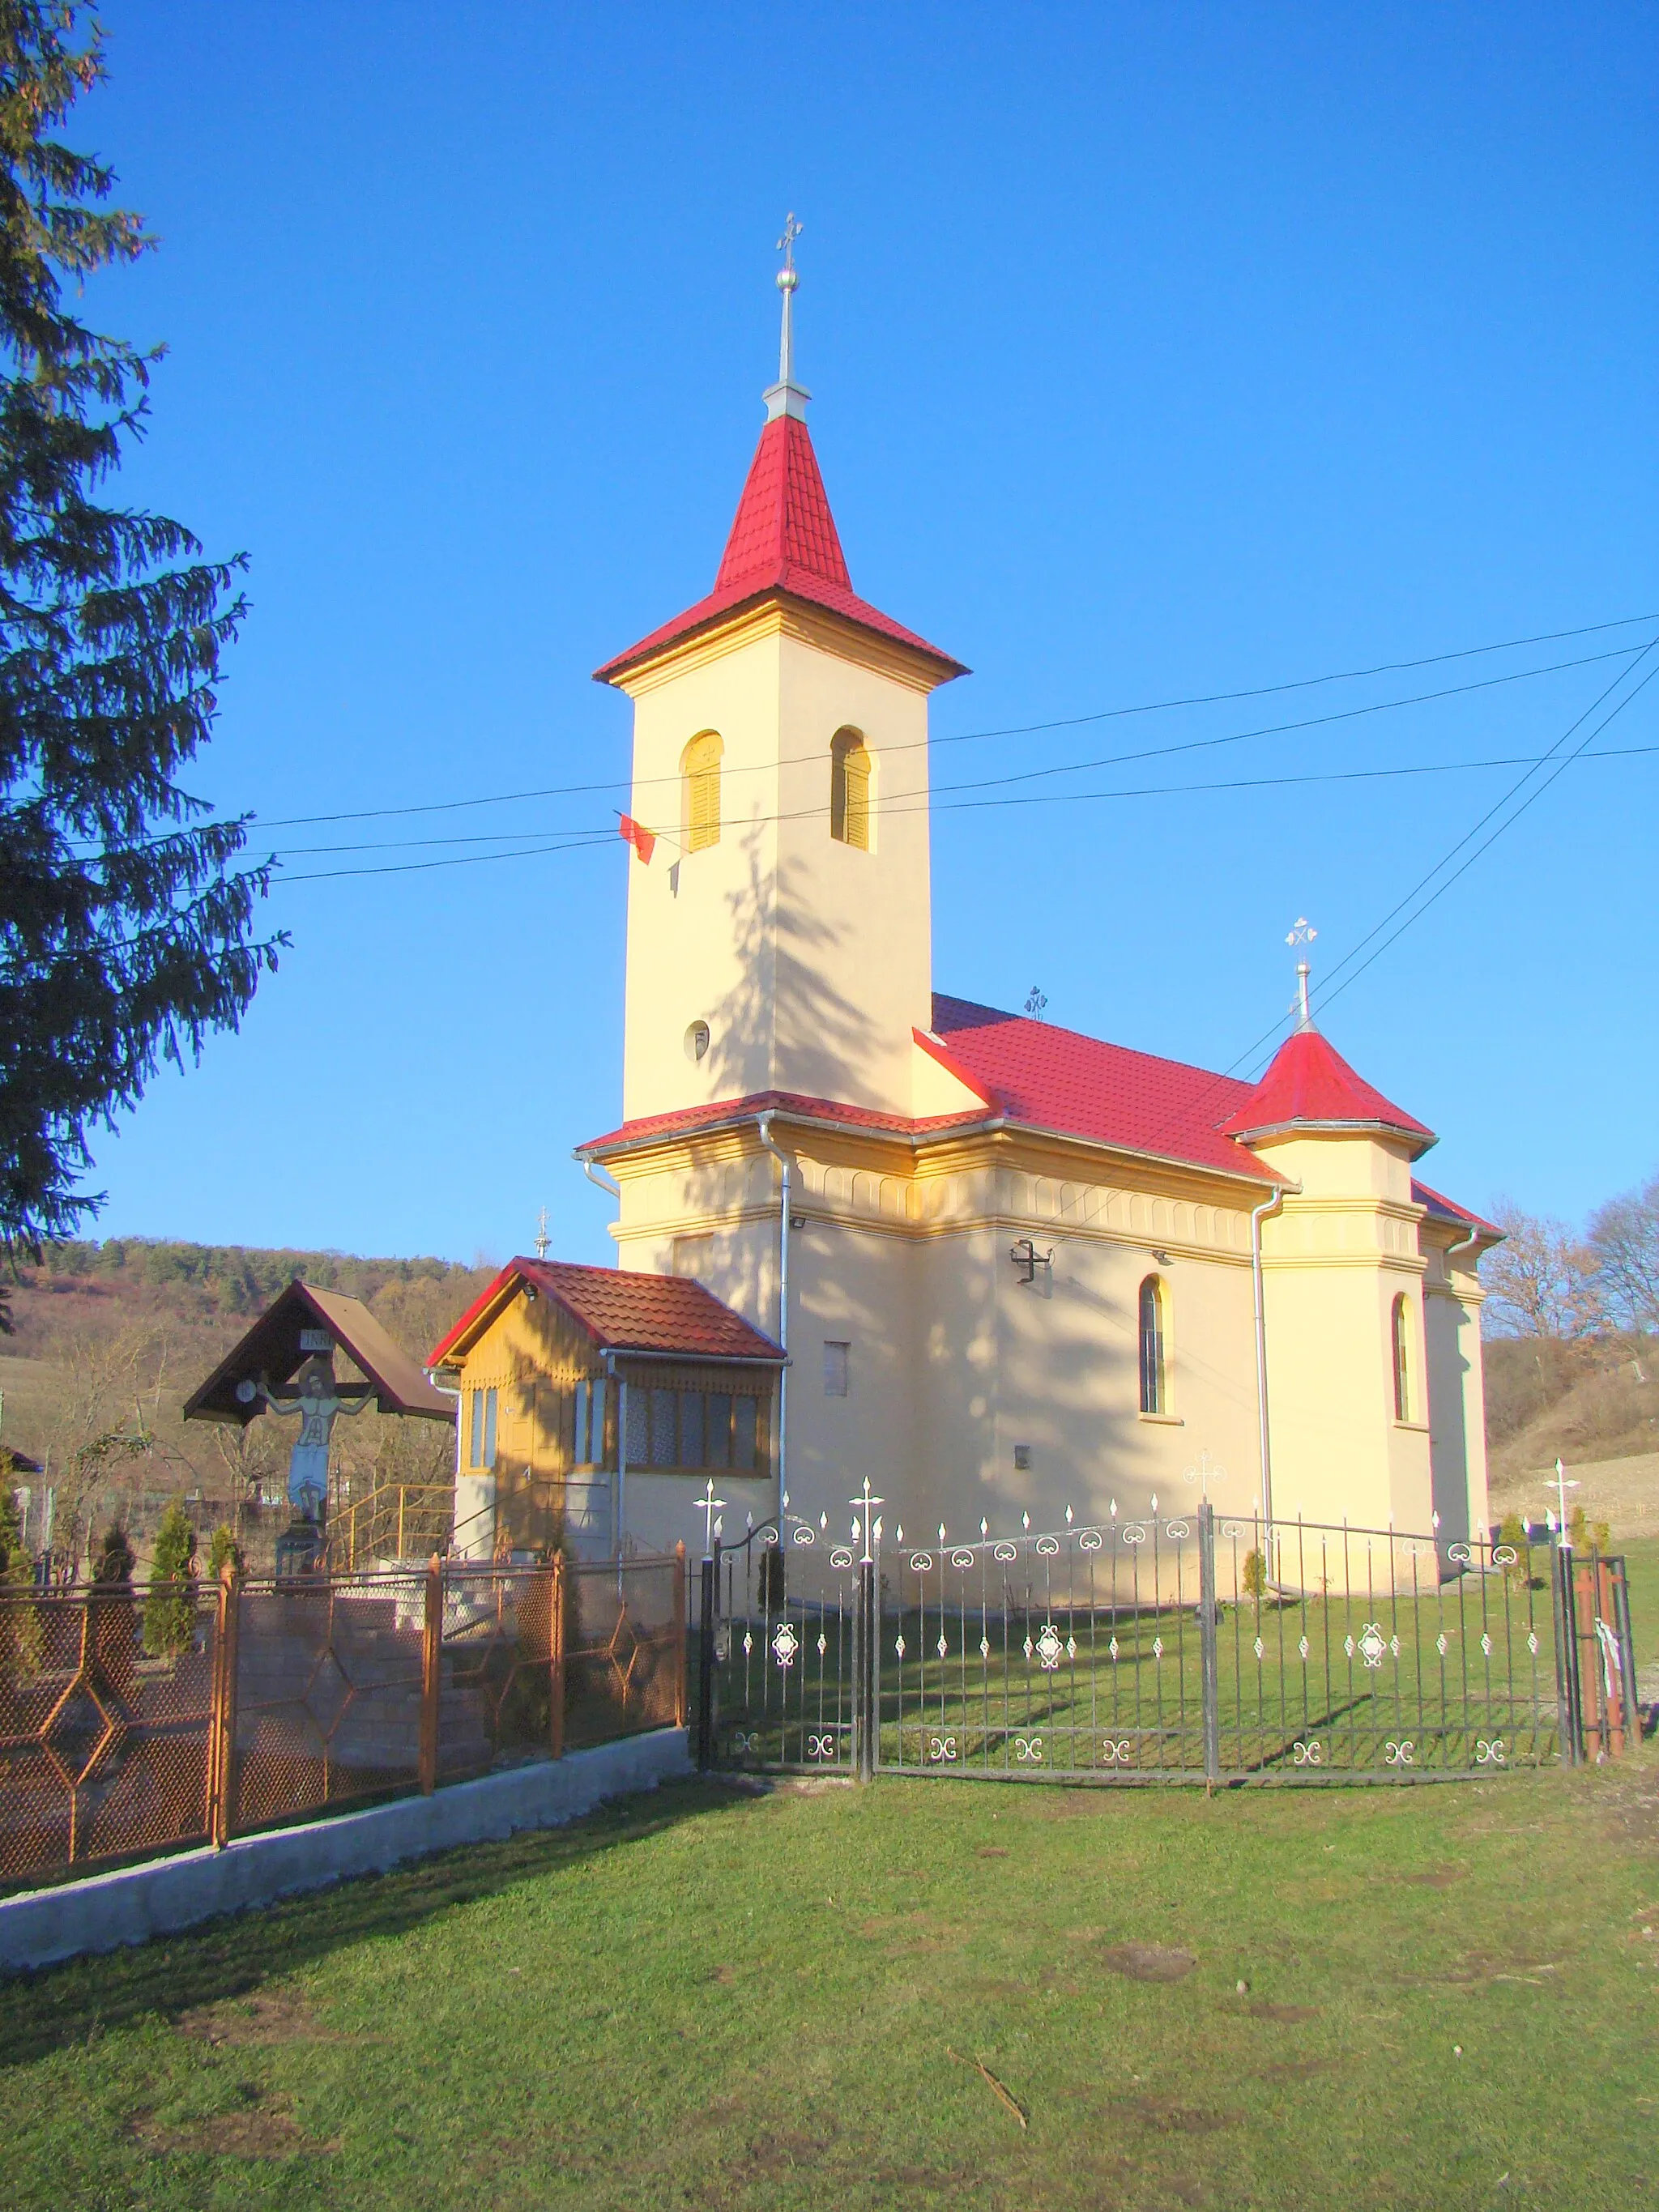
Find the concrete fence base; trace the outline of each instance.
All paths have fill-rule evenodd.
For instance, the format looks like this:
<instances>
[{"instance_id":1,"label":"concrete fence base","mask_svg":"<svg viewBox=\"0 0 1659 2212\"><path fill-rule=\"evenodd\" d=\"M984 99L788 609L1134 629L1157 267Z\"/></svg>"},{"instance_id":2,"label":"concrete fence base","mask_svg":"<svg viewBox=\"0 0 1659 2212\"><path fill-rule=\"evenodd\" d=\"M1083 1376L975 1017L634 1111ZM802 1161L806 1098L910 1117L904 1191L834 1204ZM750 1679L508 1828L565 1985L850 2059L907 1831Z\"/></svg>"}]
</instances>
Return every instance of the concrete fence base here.
<instances>
[{"instance_id":1,"label":"concrete fence base","mask_svg":"<svg viewBox=\"0 0 1659 2212\"><path fill-rule=\"evenodd\" d=\"M208 1847L0 1900L0 1972L10 1972L142 1942L208 1920L470 1843L505 1838L516 1832L562 1825L613 1797L648 1789L691 1771L686 1731L664 1729L441 1789L429 1796L408 1798L273 1832L236 1838L221 1850Z\"/></svg>"}]
</instances>

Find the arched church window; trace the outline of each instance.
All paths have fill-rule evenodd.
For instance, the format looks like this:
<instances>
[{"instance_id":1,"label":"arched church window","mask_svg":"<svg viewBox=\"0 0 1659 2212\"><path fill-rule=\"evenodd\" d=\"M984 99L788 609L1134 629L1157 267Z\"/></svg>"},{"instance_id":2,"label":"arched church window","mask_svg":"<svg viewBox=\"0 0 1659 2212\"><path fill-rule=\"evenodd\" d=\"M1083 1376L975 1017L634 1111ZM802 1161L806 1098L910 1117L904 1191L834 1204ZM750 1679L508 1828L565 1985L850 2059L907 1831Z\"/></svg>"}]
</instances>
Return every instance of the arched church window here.
<instances>
[{"instance_id":1,"label":"arched church window","mask_svg":"<svg viewBox=\"0 0 1659 2212\"><path fill-rule=\"evenodd\" d=\"M1409 1307L1407 1298L1402 1293L1394 1299L1392 1311L1392 1339L1395 1411L1395 1420L1405 1422L1412 1420L1412 1401L1409 1362Z\"/></svg>"},{"instance_id":2,"label":"arched church window","mask_svg":"<svg viewBox=\"0 0 1659 2212\"><path fill-rule=\"evenodd\" d=\"M871 757L860 732L844 727L831 740L830 831L833 839L861 850L869 850Z\"/></svg>"},{"instance_id":3,"label":"arched church window","mask_svg":"<svg viewBox=\"0 0 1659 2212\"><path fill-rule=\"evenodd\" d=\"M1139 1288L1139 1322L1140 1410L1145 1413L1163 1414L1169 1411L1165 1345L1165 1289L1159 1278L1155 1275L1146 1277Z\"/></svg>"},{"instance_id":4,"label":"arched church window","mask_svg":"<svg viewBox=\"0 0 1659 2212\"><path fill-rule=\"evenodd\" d=\"M724 743L716 732L706 732L693 738L686 746L680 760L683 785L682 823L685 849L691 854L719 843L720 836L720 766Z\"/></svg>"}]
</instances>

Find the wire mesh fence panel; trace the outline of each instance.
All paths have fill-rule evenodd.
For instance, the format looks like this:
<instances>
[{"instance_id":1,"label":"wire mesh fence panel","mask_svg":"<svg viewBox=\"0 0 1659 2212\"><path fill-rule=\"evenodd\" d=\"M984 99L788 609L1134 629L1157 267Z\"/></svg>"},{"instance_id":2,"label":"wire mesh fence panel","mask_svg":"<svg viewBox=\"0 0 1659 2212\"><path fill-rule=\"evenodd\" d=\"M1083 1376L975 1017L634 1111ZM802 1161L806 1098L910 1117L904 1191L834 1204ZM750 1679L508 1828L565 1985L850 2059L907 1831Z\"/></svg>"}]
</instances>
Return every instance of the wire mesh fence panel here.
<instances>
[{"instance_id":1,"label":"wire mesh fence panel","mask_svg":"<svg viewBox=\"0 0 1659 2212\"><path fill-rule=\"evenodd\" d=\"M883 1765L921 1772L1144 1776L1203 1768L1203 1723L1195 1525L1184 1516L1118 1521L1114 1516L1100 1525L904 1550L883 1576L879 1749Z\"/></svg>"},{"instance_id":2,"label":"wire mesh fence panel","mask_svg":"<svg viewBox=\"0 0 1659 2212\"><path fill-rule=\"evenodd\" d=\"M1549 1552L1540 1547L1440 1542L1435 1535L1326 1527L1224 1519L1217 1526L1218 1583L1224 1605L1219 1650L1221 1762L1229 1773L1367 1771L1405 1778L1414 1771L1463 1771L1554 1763L1561 1753Z\"/></svg>"},{"instance_id":3,"label":"wire mesh fence panel","mask_svg":"<svg viewBox=\"0 0 1659 2212\"><path fill-rule=\"evenodd\" d=\"M15 1886L82 1866L201 1841L209 1832L208 1761L216 1596L211 1586L187 1583L79 1591L0 1593L0 1885Z\"/></svg>"},{"instance_id":4,"label":"wire mesh fence panel","mask_svg":"<svg viewBox=\"0 0 1659 2212\"><path fill-rule=\"evenodd\" d=\"M229 1828L240 1832L419 1785L425 1577L412 1570L332 1580L301 1578L247 1583L241 1588L237 1630L234 1726L229 1779Z\"/></svg>"},{"instance_id":5,"label":"wire mesh fence panel","mask_svg":"<svg viewBox=\"0 0 1659 2212\"><path fill-rule=\"evenodd\" d=\"M669 1555L565 1569L563 1741L568 1749L684 1721L686 1657L684 1560Z\"/></svg>"},{"instance_id":6,"label":"wire mesh fence panel","mask_svg":"<svg viewBox=\"0 0 1659 2212\"><path fill-rule=\"evenodd\" d=\"M556 1753L560 1741L555 1715L557 1686L555 1648L559 1577L551 1566L530 1569L448 1567L443 1571L438 1715L437 1773L440 1779L457 1779L497 1765Z\"/></svg>"}]
</instances>

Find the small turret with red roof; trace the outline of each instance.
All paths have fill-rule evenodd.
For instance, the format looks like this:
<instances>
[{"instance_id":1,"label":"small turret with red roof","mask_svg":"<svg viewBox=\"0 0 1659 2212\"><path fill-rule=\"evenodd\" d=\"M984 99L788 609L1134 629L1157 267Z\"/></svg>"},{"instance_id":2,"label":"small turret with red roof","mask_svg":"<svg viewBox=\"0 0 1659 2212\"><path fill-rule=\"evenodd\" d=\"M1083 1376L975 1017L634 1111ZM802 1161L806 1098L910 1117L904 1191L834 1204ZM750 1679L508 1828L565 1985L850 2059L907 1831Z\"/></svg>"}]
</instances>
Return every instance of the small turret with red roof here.
<instances>
[{"instance_id":1,"label":"small turret with red roof","mask_svg":"<svg viewBox=\"0 0 1659 2212\"><path fill-rule=\"evenodd\" d=\"M1406 1139L1408 1157L1414 1159L1436 1142L1434 1133L1393 1103L1357 1073L1310 1020L1285 1040L1255 1089L1221 1125L1221 1133L1250 1146L1266 1139L1298 1134L1364 1134Z\"/></svg>"}]
</instances>

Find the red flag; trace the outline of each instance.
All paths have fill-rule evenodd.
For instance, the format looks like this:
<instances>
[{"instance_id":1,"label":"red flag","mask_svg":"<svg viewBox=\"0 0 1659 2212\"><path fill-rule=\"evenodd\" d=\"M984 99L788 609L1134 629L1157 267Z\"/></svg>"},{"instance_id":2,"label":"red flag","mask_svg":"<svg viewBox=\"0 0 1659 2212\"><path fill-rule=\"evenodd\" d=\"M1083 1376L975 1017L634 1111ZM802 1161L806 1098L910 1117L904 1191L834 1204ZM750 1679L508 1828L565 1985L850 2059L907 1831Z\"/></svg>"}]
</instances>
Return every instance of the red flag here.
<instances>
[{"instance_id":1,"label":"red flag","mask_svg":"<svg viewBox=\"0 0 1659 2212\"><path fill-rule=\"evenodd\" d=\"M641 861L648 865L654 849L657 836L629 817L623 815L619 818L619 833L623 839L633 846Z\"/></svg>"}]
</instances>

